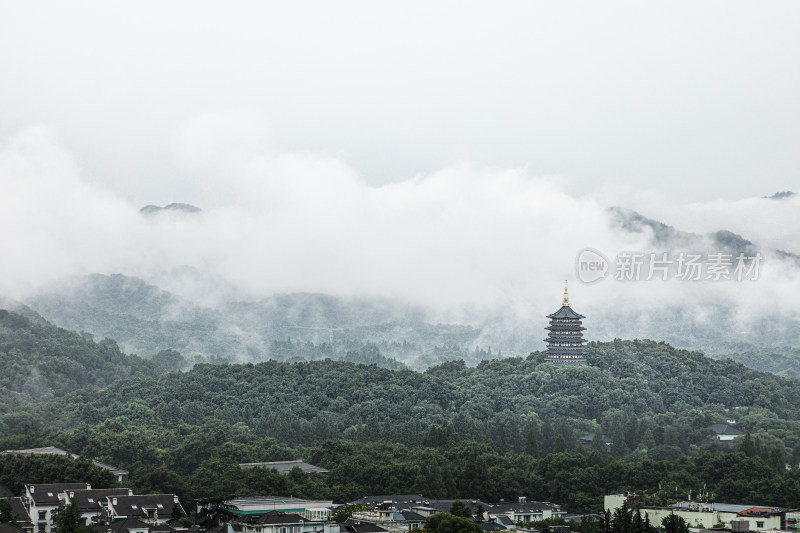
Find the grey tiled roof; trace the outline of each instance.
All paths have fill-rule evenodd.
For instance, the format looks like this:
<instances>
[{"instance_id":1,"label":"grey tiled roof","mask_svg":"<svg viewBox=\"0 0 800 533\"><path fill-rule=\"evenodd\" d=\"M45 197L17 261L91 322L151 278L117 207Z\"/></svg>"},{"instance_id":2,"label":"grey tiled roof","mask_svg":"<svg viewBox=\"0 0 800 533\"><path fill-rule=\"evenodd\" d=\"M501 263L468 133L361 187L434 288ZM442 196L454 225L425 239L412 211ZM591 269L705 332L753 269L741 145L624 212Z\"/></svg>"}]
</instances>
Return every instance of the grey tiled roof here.
<instances>
[{"instance_id":1,"label":"grey tiled roof","mask_svg":"<svg viewBox=\"0 0 800 533\"><path fill-rule=\"evenodd\" d=\"M504 502L492 505L490 509L489 508L490 513L497 514L510 512L525 513L537 512L544 510L555 510L558 506L550 502L527 502L523 503L515 502Z\"/></svg>"},{"instance_id":2,"label":"grey tiled roof","mask_svg":"<svg viewBox=\"0 0 800 533\"><path fill-rule=\"evenodd\" d=\"M94 489L72 490L68 491L70 500L77 499L79 502L79 506L82 512L89 512L101 509L101 502L105 504L107 496L122 496L130 494L130 489L126 488L112 488L110 489Z\"/></svg>"},{"instance_id":3,"label":"grey tiled roof","mask_svg":"<svg viewBox=\"0 0 800 533\"><path fill-rule=\"evenodd\" d=\"M23 530L10 524L4 523L0 523L0 533L24 533Z\"/></svg>"},{"instance_id":4,"label":"grey tiled roof","mask_svg":"<svg viewBox=\"0 0 800 533\"><path fill-rule=\"evenodd\" d=\"M240 468L246 469L257 468L275 469L280 474L288 474L293 468L297 467L306 473L328 473L328 470L299 460L297 461L281 461L267 462L245 463L239 464Z\"/></svg>"},{"instance_id":5,"label":"grey tiled roof","mask_svg":"<svg viewBox=\"0 0 800 533\"><path fill-rule=\"evenodd\" d=\"M0 498L1 499L5 499L11 503L12 511L12 515L16 516L17 522L21 524L32 524L27 509L22 501L22 499L18 497L10 497L8 498Z\"/></svg>"},{"instance_id":6,"label":"grey tiled roof","mask_svg":"<svg viewBox=\"0 0 800 533\"><path fill-rule=\"evenodd\" d=\"M555 312L547 316L547 318L561 318L582 319L586 317L579 314L573 310L568 306L562 306Z\"/></svg>"},{"instance_id":7,"label":"grey tiled roof","mask_svg":"<svg viewBox=\"0 0 800 533\"><path fill-rule=\"evenodd\" d=\"M595 437L595 432L591 432L578 438L579 441L587 442L591 443ZM612 439L604 434L601 437L604 443L608 444L612 443Z\"/></svg>"},{"instance_id":8,"label":"grey tiled roof","mask_svg":"<svg viewBox=\"0 0 800 533\"><path fill-rule=\"evenodd\" d=\"M424 521L425 517L418 513L413 511L401 511L400 513L405 521Z\"/></svg>"},{"instance_id":9,"label":"grey tiled roof","mask_svg":"<svg viewBox=\"0 0 800 533\"><path fill-rule=\"evenodd\" d=\"M740 435L744 434L744 433L731 425L718 423L708 426L707 429L714 431L718 435Z\"/></svg>"},{"instance_id":10,"label":"grey tiled roof","mask_svg":"<svg viewBox=\"0 0 800 533\"><path fill-rule=\"evenodd\" d=\"M349 519L339 525L341 533L384 533L389 531L373 523L356 523Z\"/></svg>"},{"instance_id":11,"label":"grey tiled roof","mask_svg":"<svg viewBox=\"0 0 800 533\"><path fill-rule=\"evenodd\" d=\"M115 516L138 517L146 517L147 515L143 508L151 509L155 507L158 518L165 519L170 517L175 504L174 495L168 494L150 494L152 495L114 496L107 496L107 499L113 508Z\"/></svg>"},{"instance_id":12,"label":"grey tiled roof","mask_svg":"<svg viewBox=\"0 0 800 533\"><path fill-rule=\"evenodd\" d=\"M78 459L80 455L74 454L53 446L45 447L25 449L7 450L1 453L5 454L26 455L54 455L70 457L74 459ZM116 475L126 475L130 473L127 470L121 469L92 459L92 464L96 466L110 471Z\"/></svg>"},{"instance_id":13,"label":"grey tiled roof","mask_svg":"<svg viewBox=\"0 0 800 533\"><path fill-rule=\"evenodd\" d=\"M420 494L394 494L392 495L380 495L366 496L363 498L350 502L368 506L376 506L388 501L392 502L396 507L400 508L409 507L413 505L421 505L429 499Z\"/></svg>"},{"instance_id":14,"label":"grey tiled roof","mask_svg":"<svg viewBox=\"0 0 800 533\"><path fill-rule=\"evenodd\" d=\"M37 506L46 505L58 505L59 501L58 494L65 491L74 490L85 490L91 488L89 484L85 483L59 483L57 484L36 484L26 485L33 501Z\"/></svg>"}]
</instances>

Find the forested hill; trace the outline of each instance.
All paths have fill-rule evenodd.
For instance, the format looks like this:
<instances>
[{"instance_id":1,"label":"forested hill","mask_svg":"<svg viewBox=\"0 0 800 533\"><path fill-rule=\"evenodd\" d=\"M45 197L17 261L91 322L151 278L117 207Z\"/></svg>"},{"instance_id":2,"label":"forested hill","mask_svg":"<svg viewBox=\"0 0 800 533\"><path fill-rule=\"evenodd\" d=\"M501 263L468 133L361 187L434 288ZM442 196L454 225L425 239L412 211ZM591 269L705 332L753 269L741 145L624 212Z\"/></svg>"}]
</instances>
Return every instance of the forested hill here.
<instances>
[{"instance_id":1,"label":"forested hill","mask_svg":"<svg viewBox=\"0 0 800 533\"><path fill-rule=\"evenodd\" d=\"M730 450L743 450L730 461L747 466L747 479L732 485L729 479L714 481L731 501L772 500L800 482L783 468L786 461L795 464L800 453L800 382L748 369L732 361L716 360L655 341L618 341L588 344L589 368L557 368L544 362L544 354L483 361L474 368L455 360L421 372L330 360L247 364L197 365L189 372L158 373L151 362L122 354L112 342L95 343L88 338L8 312L0 312L0 355L4 369L0 407L0 449L53 445L130 470L132 485L142 491L176 492L187 498L228 494L285 493L347 500L367 493L412 492L451 497L513 498L520 495L560 501L582 510L592 510L604 491L655 489L661 479L676 479L675 485L695 490L711 479L692 474L693 469L725 463ZM243 483L238 462L308 459L332 471L325 479L250 472ZM708 426L735 417L737 429L753 435L729 445L719 442ZM37 388L19 388L19 383L39 384L50 400L33 402ZM578 437L594 432L590 455L578 444ZM584 481L560 479L593 471Z\"/></svg>"},{"instance_id":2,"label":"forested hill","mask_svg":"<svg viewBox=\"0 0 800 533\"><path fill-rule=\"evenodd\" d=\"M156 410L151 423L163 425L211 417L254 426L285 417L288 425L311 420L337 431L355 429L358 422L419 423L427 425L461 417L484 421L505 411L516 416L563 417L598 419L613 408L639 417L712 405L719 411L726 407L757 407L769 409L782 418L793 418L800 409L800 382L752 370L730 360L713 360L697 352L676 349L662 342L619 340L609 343L589 343L588 352L589 368L557 368L543 362L544 354L538 352L526 358L508 358L485 361L470 369L461 361L447 362L423 373L407 370L395 371L337 361L320 361L285 363L272 361L256 364L228 365L197 365L192 371L151 379L133 380L95 395L90 403L98 409L97 420L114 416L113 406L139 399Z\"/></svg>"},{"instance_id":3,"label":"forested hill","mask_svg":"<svg viewBox=\"0 0 800 533\"><path fill-rule=\"evenodd\" d=\"M208 423L225 435L250 435L274 439L286 445L314 445L330 439L344 438L359 441L387 440L417 446L427 438L438 439L435 428L456 434L460 440L491 441L501 450L522 451L534 437L542 453L576 446L578 435L601 431L614 439L614 452L621 456L635 454L662 460L719 448L719 442L706 427L724 419L723 409L731 409L743 430L759 433L786 458L799 449L800 423L795 421L800 405L800 382L746 369L736 362L715 360L653 341L619 341L589 344L589 368L557 368L543 362L543 355L486 361L471 369L458 360L435 367L423 374L409 370L396 371L338 361L220 365L197 365L192 371L155 378L132 379L92 394L78 392L50 405L51 421L64 429L84 425L99 428L112 422L163 436L183 425L196 426ZM253 449L236 454L241 461L268 460ZM125 463L125 458L111 456L104 459ZM80 454L83 440L72 444ZM185 457L174 457L175 462L185 463Z\"/></svg>"},{"instance_id":4,"label":"forested hill","mask_svg":"<svg viewBox=\"0 0 800 533\"><path fill-rule=\"evenodd\" d=\"M18 401L39 401L80 389L96 390L119 380L135 377L156 376L160 367L154 363L136 356L123 354L113 341L107 340L97 343L88 335L82 335L53 326L31 312L30 317L0 309L0 390L7 401L14 399Z\"/></svg>"}]
</instances>

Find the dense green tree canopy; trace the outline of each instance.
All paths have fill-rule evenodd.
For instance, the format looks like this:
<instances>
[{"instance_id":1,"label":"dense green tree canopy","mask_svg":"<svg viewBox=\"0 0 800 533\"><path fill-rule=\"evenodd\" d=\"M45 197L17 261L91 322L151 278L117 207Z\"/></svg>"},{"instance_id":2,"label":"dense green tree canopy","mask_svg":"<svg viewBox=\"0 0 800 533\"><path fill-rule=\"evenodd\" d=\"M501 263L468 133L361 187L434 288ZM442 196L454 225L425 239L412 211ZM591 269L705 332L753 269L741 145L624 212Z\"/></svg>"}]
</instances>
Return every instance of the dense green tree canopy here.
<instances>
[{"instance_id":1,"label":"dense green tree canopy","mask_svg":"<svg viewBox=\"0 0 800 533\"><path fill-rule=\"evenodd\" d=\"M130 485L137 491L175 492L185 499L262 494L288 494L346 502L368 494L421 493L431 498L532 499L560 502L573 511L598 511L603 493L637 490L650 502L663 503L675 494L706 487L720 500L798 507L799 472L781 467L800 453L800 383L652 341L617 341L588 344L589 368L557 368L544 362L544 354L482 361L473 368L459 361L445 363L423 372L332 360L211 365L204 363L185 373L164 373L163 367L181 362L175 353L161 354L160 365L122 354L113 343L94 340L10 313L0 314L0 355L13 377L0 385L7 394L0 398L0 449L54 445L131 471ZM88 481L99 488L113 483L109 473L92 467L88 460L0 455L0 482L18 493L25 482ZM238 463L303 459L328 469L329 474L279 473L268 469L241 470ZM746 435L729 445L719 441L707 426L733 415ZM609 447L596 438L586 451L577 439L589 433L612 438Z\"/></svg>"},{"instance_id":2,"label":"dense green tree canopy","mask_svg":"<svg viewBox=\"0 0 800 533\"><path fill-rule=\"evenodd\" d=\"M461 516L457 516L447 513L437 513L427 518L424 525L423 532L426 533L480 533L482 528L467 518Z\"/></svg>"}]
</instances>

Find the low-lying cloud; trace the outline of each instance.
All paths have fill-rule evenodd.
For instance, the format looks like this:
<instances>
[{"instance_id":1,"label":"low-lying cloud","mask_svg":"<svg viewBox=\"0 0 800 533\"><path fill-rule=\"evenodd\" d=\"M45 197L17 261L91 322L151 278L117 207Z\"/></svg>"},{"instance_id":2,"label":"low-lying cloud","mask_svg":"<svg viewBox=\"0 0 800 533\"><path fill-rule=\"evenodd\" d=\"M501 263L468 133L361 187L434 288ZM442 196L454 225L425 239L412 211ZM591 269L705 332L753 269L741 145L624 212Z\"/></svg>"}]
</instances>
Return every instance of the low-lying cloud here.
<instances>
[{"instance_id":1,"label":"low-lying cloud","mask_svg":"<svg viewBox=\"0 0 800 533\"><path fill-rule=\"evenodd\" d=\"M320 292L349 297L391 297L431 309L431 320L481 322L491 316L494 321L541 326L542 315L558 307L564 278L570 279L573 302L580 312L599 314L609 308L641 310L676 304L695 309L700 320L709 301L727 302L746 321L752 314L769 310L796 318L800 309L798 269L769 252L771 248L800 252L800 200L796 197L782 200L748 199L731 204L669 205L651 194L637 196L651 201L627 206L682 229L697 232L730 229L752 239L765 255L759 281L725 282L638 281L625 283L609 280L590 286L576 283L574 265L577 252L588 245L611 256L623 251L657 252L648 234L622 231L607 210L613 199L585 197L560 176L533 176L524 168L477 168L466 162L390 185L370 186L340 158L315 154L289 153L279 149L260 120L249 112L207 114L192 121L175 141L175 157L185 172L164 188L179 191L170 201L196 204L204 210L193 216L163 212L151 217L141 216L138 206L105 190L101 177L87 176L48 128L36 127L20 132L0 146L0 225L0 249L0 291L18 299L45 283L73 274L122 273L142 278L205 305L221 299L253 300L279 292Z\"/></svg>"}]
</instances>

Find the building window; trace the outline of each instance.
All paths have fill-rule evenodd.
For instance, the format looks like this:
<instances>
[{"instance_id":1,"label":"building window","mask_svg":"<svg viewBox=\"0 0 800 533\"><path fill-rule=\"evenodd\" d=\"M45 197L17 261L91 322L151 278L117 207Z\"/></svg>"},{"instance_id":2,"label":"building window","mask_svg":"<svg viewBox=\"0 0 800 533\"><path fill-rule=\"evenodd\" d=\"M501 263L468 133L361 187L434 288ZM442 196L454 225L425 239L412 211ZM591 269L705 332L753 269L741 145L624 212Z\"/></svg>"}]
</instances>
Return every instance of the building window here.
<instances>
[{"instance_id":1,"label":"building window","mask_svg":"<svg viewBox=\"0 0 800 533\"><path fill-rule=\"evenodd\" d=\"M759 528L763 528L764 526L764 521L756 521L756 527Z\"/></svg>"},{"instance_id":2,"label":"building window","mask_svg":"<svg viewBox=\"0 0 800 533\"><path fill-rule=\"evenodd\" d=\"M46 520L47 516L46 517L47 512L46 510L42 511L41 509L38 513L39 515L39 520Z\"/></svg>"}]
</instances>

